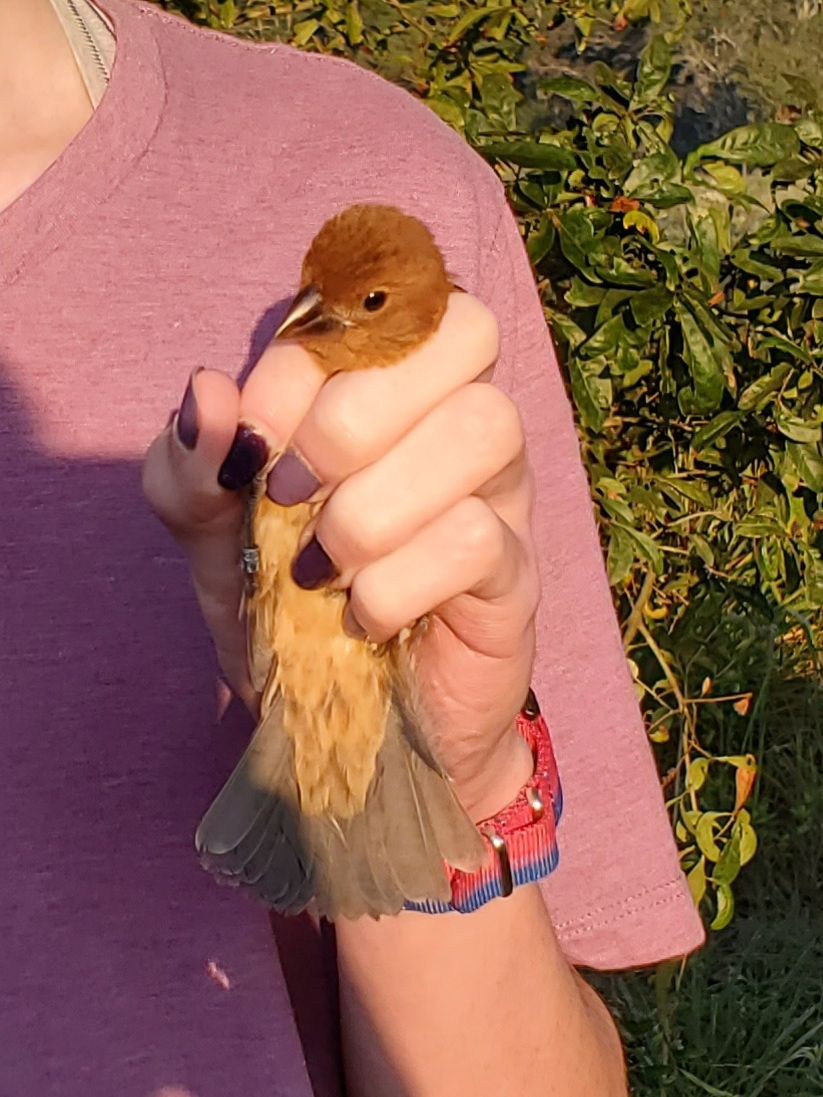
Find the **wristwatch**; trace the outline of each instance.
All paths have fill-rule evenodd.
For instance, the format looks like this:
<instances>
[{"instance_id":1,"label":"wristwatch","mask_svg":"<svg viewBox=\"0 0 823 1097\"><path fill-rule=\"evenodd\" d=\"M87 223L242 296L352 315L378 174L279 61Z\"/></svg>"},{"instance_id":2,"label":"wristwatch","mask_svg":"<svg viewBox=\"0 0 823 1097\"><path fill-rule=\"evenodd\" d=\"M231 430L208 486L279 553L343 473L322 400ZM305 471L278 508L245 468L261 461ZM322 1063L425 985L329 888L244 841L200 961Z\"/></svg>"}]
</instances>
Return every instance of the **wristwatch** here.
<instances>
[{"instance_id":1,"label":"wristwatch","mask_svg":"<svg viewBox=\"0 0 823 1097\"><path fill-rule=\"evenodd\" d=\"M474 872L468 873L446 866L451 884L451 900L447 902L433 901L407 902L404 908L428 913L471 912L495 898L509 896L515 887L545 878L556 868L559 858L556 831L562 812L562 791L548 728L534 694L531 690L517 719L517 730L530 746L535 763L533 775L510 804L495 815L477 824L489 854L487 864Z\"/></svg>"}]
</instances>

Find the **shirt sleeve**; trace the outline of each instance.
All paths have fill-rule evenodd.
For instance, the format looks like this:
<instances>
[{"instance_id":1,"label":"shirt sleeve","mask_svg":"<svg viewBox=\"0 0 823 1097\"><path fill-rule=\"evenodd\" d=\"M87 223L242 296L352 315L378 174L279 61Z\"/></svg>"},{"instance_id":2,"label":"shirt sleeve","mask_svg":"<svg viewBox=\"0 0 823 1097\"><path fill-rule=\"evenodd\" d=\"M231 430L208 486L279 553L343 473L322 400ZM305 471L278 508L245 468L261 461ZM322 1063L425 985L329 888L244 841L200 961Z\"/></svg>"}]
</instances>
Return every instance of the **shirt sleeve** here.
<instances>
[{"instance_id":1,"label":"shirt sleeve","mask_svg":"<svg viewBox=\"0 0 823 1097\"><path fill-rule=\"evenodd\" d=\"M499 218L479 281L478 295L495 312L501 331L501 348L495 380L520 409L535 481L534 530L541 571L542 599L537 624L537 653L533 684L553 737L564 794L564 814L559 826L560 865L542 886L562 948L574 963L607 970L642 965L689 953L704 941L704 930L682 874L654 760L628 670L601 551L589 489L571 409L528 259L513 215L500 194Z\"/></svg>"}]
</instances>

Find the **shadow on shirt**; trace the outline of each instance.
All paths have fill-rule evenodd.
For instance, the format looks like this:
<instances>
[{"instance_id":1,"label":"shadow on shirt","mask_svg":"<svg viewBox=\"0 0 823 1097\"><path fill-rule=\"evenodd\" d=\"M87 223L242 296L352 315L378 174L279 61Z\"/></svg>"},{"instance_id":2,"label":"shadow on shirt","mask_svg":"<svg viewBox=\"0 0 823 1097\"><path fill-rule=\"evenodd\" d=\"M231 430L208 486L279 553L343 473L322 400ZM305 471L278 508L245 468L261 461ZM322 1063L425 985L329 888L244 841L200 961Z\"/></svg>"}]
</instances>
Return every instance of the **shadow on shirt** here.
<instances>
[{"instance_id":1,"label":"shadow on shirt","mask_svg":"<svg viewBox=\"0 0 823 1097\"><path fill-rule=\"evenodd\" d=\"M204 943L227 952L238 925L253 937L258 913L239 895L222 891L199 867L190 841L196 824L242 751L251 723L235 702L218 722L214 652L199 615L183 557L141 496L139 461L70 458L48 453L30 427L31 409L8 380L0 362L0 599L0 827L0 876L9 899L0 911L0 1043L16 1050L0 1069L10 1092L29 1092L47 1076L65 1093L156 1092L178 1077L198 1097L229 1093L221 1070L241 1084L256 1077L255 1054L269 1063L272 1092L285 1097L302 1092L297 1063L282 1084L260 1042L272 1043L271 1018L260 1018L258 1032L239 1007L234 1011L204 984ZM271 918L316 1097L338 1097L342 1093L333 934L328 927L319 933L307 918ZM264 1001L267 973L243 973L251 996ZM199 1053L219 1036L212 1072Z\"/></svg>"}]
</instances>

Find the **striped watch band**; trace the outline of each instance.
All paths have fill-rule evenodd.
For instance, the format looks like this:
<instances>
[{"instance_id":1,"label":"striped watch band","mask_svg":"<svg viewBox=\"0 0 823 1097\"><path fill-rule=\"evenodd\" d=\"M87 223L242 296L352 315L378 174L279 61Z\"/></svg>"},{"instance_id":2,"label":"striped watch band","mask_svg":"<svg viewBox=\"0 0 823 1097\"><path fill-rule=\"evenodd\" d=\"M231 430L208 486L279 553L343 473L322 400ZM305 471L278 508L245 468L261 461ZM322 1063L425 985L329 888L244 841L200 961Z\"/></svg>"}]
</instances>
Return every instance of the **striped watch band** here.
<instances>
[{"instance_id":1,"label":"striped watch band","mask_svg":"<svg viewBox=\"0 0 823 1097\"><path fill-rule=\"evenodd\" d=\"M427 913L471 912L495 898L509 895L515 887L545 878L555 869L559 858L556 831L562 812L562 792L548 728L532 691L517 719L517 730L530 745L535 761L534 774L511 803L495 816L477 824L489 852L488 864L474 873L465 873L446 865L451 884L451 901L447 903L437 901L407 902L404 908Z\"/></svg>"}]
</instances>

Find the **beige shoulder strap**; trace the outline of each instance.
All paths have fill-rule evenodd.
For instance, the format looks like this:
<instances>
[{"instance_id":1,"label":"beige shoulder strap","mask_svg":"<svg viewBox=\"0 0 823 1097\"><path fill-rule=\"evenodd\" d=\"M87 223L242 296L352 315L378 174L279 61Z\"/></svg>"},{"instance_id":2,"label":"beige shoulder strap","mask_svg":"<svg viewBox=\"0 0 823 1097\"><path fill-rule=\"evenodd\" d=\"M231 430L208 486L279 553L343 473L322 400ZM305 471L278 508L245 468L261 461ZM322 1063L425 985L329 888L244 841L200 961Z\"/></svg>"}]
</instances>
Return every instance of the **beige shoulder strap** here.
<instances>
[{"instance_id":1,"label":"beige shoulder strap","mask_svg":"<svg viewBox=\"0 0 823 1097\"><path fill-rule=\"evenodd\" d=\"M115 54L115 40L112 27L107 17L95 7L91 0L50 0L66 33L93 106L97 107L107 87Z\"/></svg>"}]
</instances>

